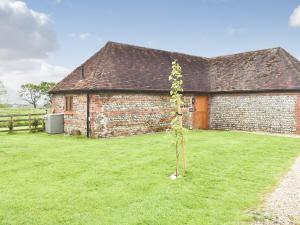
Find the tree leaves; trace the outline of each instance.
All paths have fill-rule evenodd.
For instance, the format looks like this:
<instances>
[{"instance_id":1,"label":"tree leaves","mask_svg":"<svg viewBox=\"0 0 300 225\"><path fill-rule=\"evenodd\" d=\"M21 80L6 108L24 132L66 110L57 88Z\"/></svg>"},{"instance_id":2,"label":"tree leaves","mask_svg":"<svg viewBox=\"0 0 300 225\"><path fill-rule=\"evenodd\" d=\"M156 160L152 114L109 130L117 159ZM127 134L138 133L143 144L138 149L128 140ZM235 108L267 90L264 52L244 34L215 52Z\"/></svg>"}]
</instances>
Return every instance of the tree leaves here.
<instances>
[{"instance_id":1,"label":"tree leaves","mask_svg":"<svg viewBox=\"0 0 300 225\"><path fill-rule=\"evenodd\" d=\"M179 174L178 170L179 152L179 146L181 146L182 150L181 152L183 161L183 175L185 174L186 166L186 157L184 138L184 133L185 129L183 128L182 117L181 104L182 106L182 97L183 87L182 89L183 81L181 80L182 76L182 70L180 66L177 62L176 60L172 62L172 69L171 73L169 77L169 81L171 82L171 88L170 93L171 97L170 101L175 111L171 112L172 120L171 122L172 134L175 138L174 143L175 141L176 151L176 170L175 174L177 178Z\"/></svg>"},{"instance_id":2,"label":"tree leaves","mask_svg":"<svg viewBox=\"0 0 300 225\"><path fill-rule=\"evenodd\" d=\"M19 95L23 100L29 102L27 103L32 104L36 109L38 101L43 97L44 97L44 101L48 104L48 103L50 99L49 90L54 87L55 83L49 82L40 82L42 83L38 84L29 83L21 85L21 90L19 91Z\"/></svg>"}]
</instances>

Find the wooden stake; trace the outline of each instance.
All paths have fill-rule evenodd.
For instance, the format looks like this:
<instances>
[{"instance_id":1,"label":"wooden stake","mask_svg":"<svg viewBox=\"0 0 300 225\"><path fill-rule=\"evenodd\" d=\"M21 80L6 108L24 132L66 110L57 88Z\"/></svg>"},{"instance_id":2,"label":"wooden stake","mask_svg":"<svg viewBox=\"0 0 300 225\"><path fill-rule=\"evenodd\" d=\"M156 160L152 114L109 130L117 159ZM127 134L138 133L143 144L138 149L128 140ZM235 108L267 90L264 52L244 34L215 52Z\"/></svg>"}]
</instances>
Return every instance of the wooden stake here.
<instances>
[{"instance_id":1,"label":"wooden stake","mask_svg":"<svg viewBox=\"0 0 300 225\"><path fill-rule=\"evenodd\" d=\"M182 155L183 171L183 176L185 175L186 169L186 150L184 140L182 132L180 135L180 139L182 151ZM180 102L178 98L177 103L177 110L179 118L179 123L182 128L183 126L183 120L182 111L181 107L179 103Z\"/></svg>"},{"instance_id":2,"label":"wooden stake","mask_svg":"<svg viewBox=\"0 0 300 225\"><path fill-rule=\"evenodd\" d=\"M179 161L179 156L178 145L178 141L176 141L176 170L175 173L177 178L179 175L179 171L178 167Z\"/></svg>"},{"instance_id":3,"label":"wooden stake","mask_svg":"<svg viewBox=\"0 0 300 225\"><path fill-rule=\"evenodd\" d=\"M183 168L183 176L185 175L186 171L186 149L184 140L183 135L181 139L182 149L182 154Z\"/></svg>"}]
</instances>

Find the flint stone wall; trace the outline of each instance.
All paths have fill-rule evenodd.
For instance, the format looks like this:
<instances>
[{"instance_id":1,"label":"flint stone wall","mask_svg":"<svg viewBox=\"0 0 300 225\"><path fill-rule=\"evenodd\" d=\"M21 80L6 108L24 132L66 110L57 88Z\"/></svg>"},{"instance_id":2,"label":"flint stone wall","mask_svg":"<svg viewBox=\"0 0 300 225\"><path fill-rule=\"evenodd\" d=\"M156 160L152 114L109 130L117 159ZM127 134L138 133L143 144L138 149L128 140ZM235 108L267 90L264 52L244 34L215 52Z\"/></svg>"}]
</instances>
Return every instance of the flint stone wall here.
<instances>
[{"instance_id":1,"label":"flint stone wall","mask_svg":"<svg viewBox=\"0 0 300 225\"><path fill-rule=\"evenodd\" d=\"M260 131L278 133L296 133L297 123L297 115L296 108L298 95L278 94L223 94L220 95L213 95L210 99L210 128L214 129L235 130L256 131Z\"/></svg>"},{"instance_id":2,"label":"flint stone wall","mask_svg":"<svg viewBox=\"0 0 300 225\"><path fill-rule=\"evenodd\" d=\"M234 130L257 131L280 133L296 133L300 134L300 94L215 94L209 96L209 129L215 129ZM90 99L90 132L92 136L97 137L122 136L152 132L163 131L170 128L170 114L171 110L170 99L169 95L153 94L137 94L129 93L127 94L121 93L107 93L91 94ZM65 133L69 134L75 131L79 130L82 135L86 135L86 94L73 94L74 103L73 106L75 111L71 114L65 114ZM184 127L191 129L193 114L192 95L184 96L183 115ZM55 113L64 113L64 94L55 94L52 98L52 111Z\"/></svg>"},{"instance_id":3,"label":"flint stone wall","mask_svg":"<svg viewBox=\"0 0 300 225\"><path fill-rule=\"evenodd\" d=\"M170 98L168 95L154 94L135 94L113 93L101 94L93 94L91 98L91 135L97 137L122 136L129 136L129 135L146 133L164 131L170 128L170 121L171 119L170 114L172 110L170 102ZM184 96L183 117L185 127L191 128L192 124L192 112L189 112L188 108L191 107L192 101L191 102L192 96Z\"/></svg>"}]
</instances>

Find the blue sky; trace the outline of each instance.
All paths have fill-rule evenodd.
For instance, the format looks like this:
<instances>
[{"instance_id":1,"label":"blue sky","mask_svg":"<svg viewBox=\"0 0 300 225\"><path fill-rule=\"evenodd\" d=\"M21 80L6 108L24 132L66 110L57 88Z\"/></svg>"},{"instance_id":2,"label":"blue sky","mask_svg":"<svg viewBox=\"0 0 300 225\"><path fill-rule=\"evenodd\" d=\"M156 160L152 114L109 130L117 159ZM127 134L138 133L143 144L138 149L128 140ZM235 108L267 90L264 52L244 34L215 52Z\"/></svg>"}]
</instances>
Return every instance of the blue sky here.
<instances>
[{"instance_id":1,"label":"blue sky","mask_svg":"<svg viewBox=\"0 0 300 225\"><path fill-rule=\"evenodd\" d=\"M194 55L210 57L247 51L281 46L298 58L300 58L300 0L183 0L111 0L107 1L95 0L0 0L0 80L7 89L9 102L20 102L17 92L22 84L30 82L37 83L41 81L53 81L58 82L72 70L97 51L109 40L119 42L160 49L181 52Z\"/></svg>"},{"instance_id":2,"label":"blue sky","mask_svg":"<svg viewBox=\"0 0 300 225\"><path fill-rule=\"evenodd\" d=\"M293 28L288 26L289 18L295 8L300 4L300 0L216 0L180 1L154 0L150 1L142 0L130 0L126 1L116 0L105 1L87 0L63 0L59 1L51 0L26 0L28 6L33 9L50 15L54 23L54 27L58 35L59 49L50 54L50 62L72 68L80 63L105 44L109 40L181 52L208 57L264 48L282 46L295 56L300 57L300 28ZM85 33L89 34L85 40L74 38L74 34L80 35Z\"/></svg>"}]
</instances>

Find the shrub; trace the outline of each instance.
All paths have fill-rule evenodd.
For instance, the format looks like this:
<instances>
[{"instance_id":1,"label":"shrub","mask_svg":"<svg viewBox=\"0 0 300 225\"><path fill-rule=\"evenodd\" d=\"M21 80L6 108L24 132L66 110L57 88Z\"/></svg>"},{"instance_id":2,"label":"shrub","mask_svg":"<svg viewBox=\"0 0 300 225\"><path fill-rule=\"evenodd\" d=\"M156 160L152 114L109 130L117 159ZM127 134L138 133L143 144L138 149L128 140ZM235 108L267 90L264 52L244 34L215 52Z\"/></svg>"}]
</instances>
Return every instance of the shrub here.
<instances>
[{"instance_id":1,"label":"shrub","mask_svg":"<svg viewBox=\"0 0 300 225\"><path fill-rule=\"evenodd\" d=\"M81 136L81 131L79 130L72 130L70 134L70 135L75 136Z\"/></svg>"},{"instance_id":2,"label":"shrub","mask_svg":"<svg viewBox=\"0 0 300 225\"><path fill-rule=\"evenodd\" d=\"M10 133L12 133L13 132L14 124L13 120L9 120L8 123L9 134Z\"/></svg>"},{"instance_id":3,"label":"shrub","mask_svg":"<svg viewBox=\"0 0 300 225\"><path fill-rule=\"evenodd\" d=\"M34 118L31 123L31 124L33 127L34 128L30 131L34 132L38 131L39 120L36 118Z\"/></svg>"},{"instance_id":4,"label":"shrub","mask_svg":"<svg viewBox=\"0 0 300 225\"><path fill-rule=\"evenodd\" d=\"M8 106L5 104L0 104L0 109L6 109Z\"/></svg>"},{"instance_id":5,"label":"shrub","mask_svg":"<svg viewBox=\"0 0 300 225\"><path fill-rule=\"evenodd\" d=\"M42 121L42 128L44 132L46 129L45 125L46 127L45 120L44 118Z\"/></svg>"}]
</instances>

